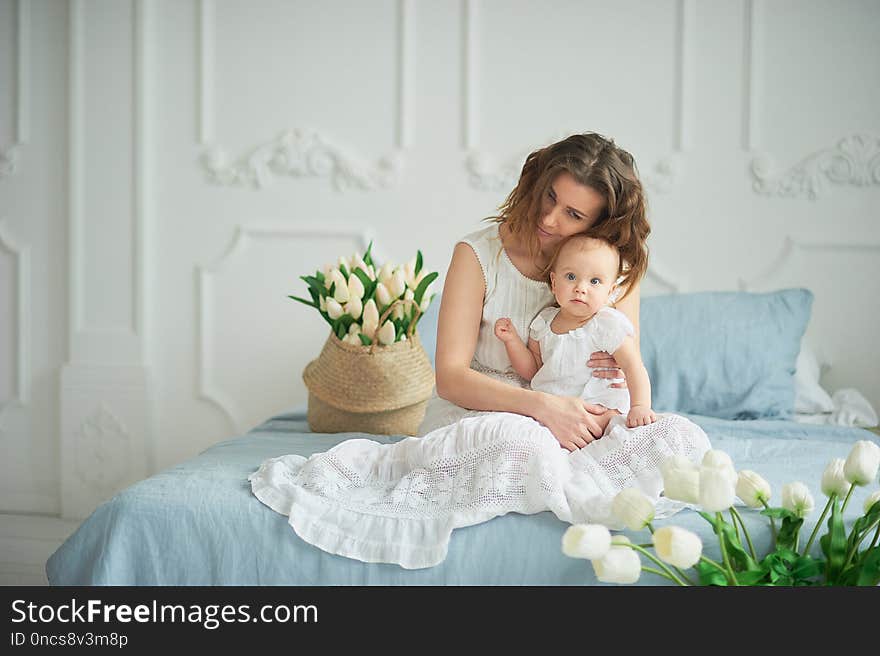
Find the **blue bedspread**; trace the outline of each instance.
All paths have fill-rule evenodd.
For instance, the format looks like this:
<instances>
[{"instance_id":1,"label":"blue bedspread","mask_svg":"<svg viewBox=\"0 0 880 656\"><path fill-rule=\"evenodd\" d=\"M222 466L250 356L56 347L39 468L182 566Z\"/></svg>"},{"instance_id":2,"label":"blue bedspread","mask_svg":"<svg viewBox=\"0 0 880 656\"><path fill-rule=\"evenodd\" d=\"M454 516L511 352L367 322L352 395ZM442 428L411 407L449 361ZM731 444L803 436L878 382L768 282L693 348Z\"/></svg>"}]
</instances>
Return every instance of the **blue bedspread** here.
<instances>
[{"instance_id":1,"label":"blue bedspread","mask_svg":"<svg viewBox=\"0 0 880 656\"><path fill-rule=\"evenodd\" d=\"M565 557L559 548L566 525L549 512L530 515L509 514L453 533L447 558L439 567L407 571L395 565L366 564L320 551L298 538L284 517L267 508L251 494L247 477L265 459L290 453L307 455L327 449L348 437L368 437L387 444L402 438L349 434L311 434L301 413L277 416L242 437L219 443L195 458L135 484L99 507L51 557L45 567L51 585L597 585L589 562ZM730 453L737 469L754 469L772 483L775 506L783 484L798 479L808 484L818 507L803 530L805 541L825 502L819 488L820 475L831 458L847 456L851 443L864 438L878 442L876 435L860 429L799 424L786 421L730 421L692 416L706 431L714 447ZM720 556L709 525L693 511L684 511L670 519L657 521L655 526L673 523L701 534L709 557ZM765 517L750 509L741 509L757 548L762 551L770 541ZM860 513L865 496L878 485L856 491L845 516L851 520ZM665 585L666 580L649 574L641 578L640 585ZM650 541L647 529L642 533L625 532L633 541Z\"/></svg>"}]
</instances>

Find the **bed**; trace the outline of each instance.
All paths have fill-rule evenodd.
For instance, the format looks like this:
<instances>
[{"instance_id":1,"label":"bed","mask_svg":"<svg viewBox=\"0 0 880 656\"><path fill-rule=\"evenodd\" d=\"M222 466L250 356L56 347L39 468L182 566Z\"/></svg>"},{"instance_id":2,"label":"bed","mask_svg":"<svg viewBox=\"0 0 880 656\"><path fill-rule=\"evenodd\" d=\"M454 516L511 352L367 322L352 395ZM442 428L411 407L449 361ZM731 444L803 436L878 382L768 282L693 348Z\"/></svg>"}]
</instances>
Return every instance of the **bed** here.
<instances>
[{"instance_id":1,"label":"bed","mask_svg":"<svg viewBox=\"0 0 880 656\"><path fill-rule=\"evenodd\" d=\"M435 567L410 571L391 564L368 564L323 552L299 539L284 517L267 508L252 494L247 478L265 459L293 453L305 456L327 449L350 437L366 437L386 444L404 438L356 433L320 434L310 432L302 408L274 416L243 435L215 445L194 458L133 485L97 508L48 560L46 570L50 585L598 585L588 562L563 556L560 542L567 526L548 511L531 515L507 514L485 523L454 531L445 562ZM797 423L789 418L794 402L794 364L809 315L811 295L803 290L788 290L771 294L684 295L658 300L642 300L643 352L654 386L656 408L677 410L703 427L715 448L728 452L737 469L754 469L771 483L776 506L783 483L799 480L810 486L818 507L803 531L811 530L825 501L818 488L822 472L831 458L845 458L856 440L880 441L874 433L860 428ZM699 534L710 557L720 557L710 526L695 511L687 510L654 525L677 524ZM755 510L740 509L760 553L770 544L768 521ZM850 522L861 513L863 502L876 483L856 491L844 517ZM665 585L669 581L646 573L637 585ZM626 532L630 538L649 540L647 530L643 536ZM738 324L718 317L741 317Z\"/></svg>"}]
</instances>

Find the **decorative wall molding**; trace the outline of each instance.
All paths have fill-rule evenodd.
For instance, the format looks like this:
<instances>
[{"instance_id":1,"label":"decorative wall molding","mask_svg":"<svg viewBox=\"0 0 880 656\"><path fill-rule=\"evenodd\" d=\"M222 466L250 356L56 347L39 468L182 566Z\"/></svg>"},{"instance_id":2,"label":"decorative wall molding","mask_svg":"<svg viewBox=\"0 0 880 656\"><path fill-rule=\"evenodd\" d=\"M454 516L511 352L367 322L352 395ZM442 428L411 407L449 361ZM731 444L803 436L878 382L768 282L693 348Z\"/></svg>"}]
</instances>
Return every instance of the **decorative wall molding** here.
<instances>
[{"instance_id":1,"label":"decorative wall molding","mask_svg":"<svg viewBox=\"0 0 880 656\"><path fill-rule=\"evenodd\" d=\"M396 100L397 126L395 147L391 152L372 163L349 147L341 146L331 137L309 128L296 128L284 131L276 139L251 148L248 154L232 158L221 145L214 143L214 96L211 83L214 78L214 0L199 0L199 121L199 141L203 151L199 159L210 181L223 186L247 185L256 188L264 188L275 175L329 178L337 191L356 189L368 191L389 187L396 183L402 169L405 149L412 144L412 93L414 33L413 0L397 0L397 85Z\"/></svg>"},{"instance_id":2,"label":"decorative wall molding","mask_svg":"<svg viewBox=\"0 0 880 656\"><path fill-rule=\"evenodd\" d=\"M806 196L813 201L827 188L828 184L859 186L880 185L880 137L865 134L848 136L842 139L833 147L814 153L788 169L780 172L769 155L756 156L752 161L751 170L755 179L753 183L754 190L762 195L782 197L795 197Z\"/></svg>"},{"instance_id":3,"label":"decorative wall molding","mask_svg":"<svg viewBox=\"0 0 880 656\"><path fill-rule=\"evenodd\" d=\"M105 402L101 402L98 406L80 425L75 437L76 451L75 471L78 479L83 483L100 491L112 492L127 479L129 473L132 436L130 431L110 410Z\"/></svg>"},{"instance_id":4,"label":"decorative wall molding","mask_svg":"<svg viewBox=\"0 0 880 656\"><path fill-rule=\"evenodd\" d=\"M478 113L479 109L479 84L477 64L479 56L479 42L476 35L479 24L479 15L476 5L478 0L465 0L463 20L463 88L464 106L462 123L463 129L462 141L467 153L464 162L471 186L482 191L509 191L517 183L525 158L537 148L583 130L582 126L559 132L538 145L522 150L515 156L499 164L499 158L479 147ZM694 4L693 0L678 0L676 7L676 51L674 148L672 153L660 159L642 179L645 186L660 193L666 193L673 187L681 169L681 155L689 145L690 137L688 130L692 101L692 76Z\"/></svg>"},{"instance_id":5,"label":"decorative wall molding","mask_svg":"<svg viewBox=\"0 0 880 656\"><path fill-rule=\"evenodd\" d=\"M751 279L738 278L738 290L743 291L751 291L764 286L779 274L788 264L795 251L799 250L813 252L838 252L851 254L856 253L875 253L880 254L880 243L848 242L815 242L795 239L786 235L779 253L768 267Z\"/></svg>"},{"instance_id":6,"label":"decorative wall molding","mask_svg":"<svg viewBox=\"0 0 880 656\"><path fill-rule=\"evenodd\" d=\"M251 185L261 189L269 183L273 175L287 175L295 177L328 177L336 190L341 191L353 188L370 191L391 186L396 181L402 166L402 155L400 149L374 163L370 164L358 156L352 154L314 131L295 129L282 134L273 141L256 147L250 155L231 163L221 147L212 146L205 150L202 156L202 163L211 181L221 185Z\"/></svg>"},{"instance_id":7,"label":"decorative wall molding","mask_svg":"<svg viewBox=\"0 0 880 656\"><path fill-rule=\"evenodd\" d=\"M238 226L230 244L221 256L210 265L197 267L196 272L198 284L198 347L199 361L198 368L197 397L210 403L222 413L233 430L238 434L244 431L242 415L233 399L223 391L213 378L214 363L212 357L213 292L214 278L243 250L248 239L289 239L350 237L360 244L361 251L365 251L373 238L370 231L355 231L346 226L333 227L326 224L320 228L292 228L285 226L266 225Z\"/></svg>"},{"instance_id":8,"label":"decorative wall molding","mask_svg":"<svg viewBox=\"0 0 880 656\"><path fill-rule=\"evenodd\" d=\"M8 232L6 218L1 218L0 223L0 250L5 252L15 259L15 283L16 306L15 332L16 344L15 382L13 396L4 403L0 402L0 431L4 425L7 415L12 408L26 406L30 399L30 377L31 299L32 294L31 279L30 247L18 245Z\"/></svg>"},{"instance_id":9,"label":"decorative wall molding","mask_svg":"<svg viewBox=\"0 0 880 656\"><path fill-rule=\"evenodd\" d=\"M29 138L30 94L30 59L31 9L29 0L16 0L16 25L15 48L16 67L15 76L16 116L15 143L5 149L0 149L0 179L10 176L17 171L21 147L27 143Z\"/></svg>"},{"instance_id":10,"label":"decorative wall molding","mask_svg":"<svg viewBox=\"0 0 880 656\"><path fill-rule=\"evenodd\" d=\"M765 62L764 45L764 3L760 0L746 0L744 32L744 68L745 72L744 93L743 146L752 156L750 167L753 178L753 190L761 195L788 198L805 197L815 201L829 184L861 186L880 185L880 136L857 134L842 138L836 145L807 156L786 170L780 170L770 153L758 152L761 134L757 115L761 100L760 89Z\"/></svg>"}]
</instances>

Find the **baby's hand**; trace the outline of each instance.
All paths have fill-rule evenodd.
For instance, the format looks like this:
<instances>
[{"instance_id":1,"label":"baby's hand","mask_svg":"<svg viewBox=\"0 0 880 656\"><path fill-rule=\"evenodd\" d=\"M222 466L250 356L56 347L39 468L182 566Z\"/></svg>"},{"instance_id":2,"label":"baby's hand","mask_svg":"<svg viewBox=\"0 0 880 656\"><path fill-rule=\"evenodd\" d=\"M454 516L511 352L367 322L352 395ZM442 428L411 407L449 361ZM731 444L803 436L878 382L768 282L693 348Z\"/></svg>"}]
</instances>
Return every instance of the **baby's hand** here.
<instances>
[{"instance_id":1,"label":"baby's hand","mask_svg":"<svg viewBox=\"0 0 880 656\"><path fill-rule=\"evenodd\" d=\"M509 318L501 318L496 321L494 329L495 335L503 342L507 342L514 339L518 339L518 335L516 330Z\"/></svg>"},{"instance_id":2,"label":"baby's hand","mask_svg":"<svg viewBox=\"0 0 880 656\"><path fill-rule=\"evenodd\" d=\"M626 424L628 428L635 428L641 426L647 425L656 421L656 416L650 407L636 405L631 407L627 417Z\"/></svg>"}]
</instances>

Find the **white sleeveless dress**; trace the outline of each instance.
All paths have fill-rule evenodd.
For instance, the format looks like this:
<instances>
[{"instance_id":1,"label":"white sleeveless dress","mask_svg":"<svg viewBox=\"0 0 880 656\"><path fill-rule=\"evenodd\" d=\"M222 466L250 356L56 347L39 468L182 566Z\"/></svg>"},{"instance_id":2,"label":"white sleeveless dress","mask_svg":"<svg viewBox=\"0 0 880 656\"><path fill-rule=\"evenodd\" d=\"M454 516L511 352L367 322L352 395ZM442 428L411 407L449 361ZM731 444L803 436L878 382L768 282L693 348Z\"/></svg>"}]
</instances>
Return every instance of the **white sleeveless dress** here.
<instances>
[{"instance_id":1,"label":"white sleeveless dress","mask_svg":"<svg viewBox=\"0 0 880 656\"><path fill-rule=\"evenodd\" d=\"M669 456L682 455L697 463L711 446L703 430L685 418L662 414L655 423L628 431L624 417L614 417L603 437L572 453L563 449L550 431L531 417L505 412L476 412L462 409L436 397L429 404L430 413L423 423L424 437L408 437L392 444L381 444L369 439L351 439L309 458L291 454L267 460L249 478L254 496L287 519L299 538L326 551L365 562L394 563L409 569L435 566L445 559L452 531L512 512L527 514L549 511L568 523L596 522L620 529L610 510L613 497L624 488L636 487L658 502L655 517L664 517L686 506L661 497L662 481L658 466ZM494 320L508 315L521 335L525 335L535 315L554 300L546 284L524 277L513 265L502 248L496 224L465 237L477 255L486 279L484 314L472 367L504 382L525 387L527 383L513 372L502 344L494 335Z\"/></svg>"}]
</instances>

